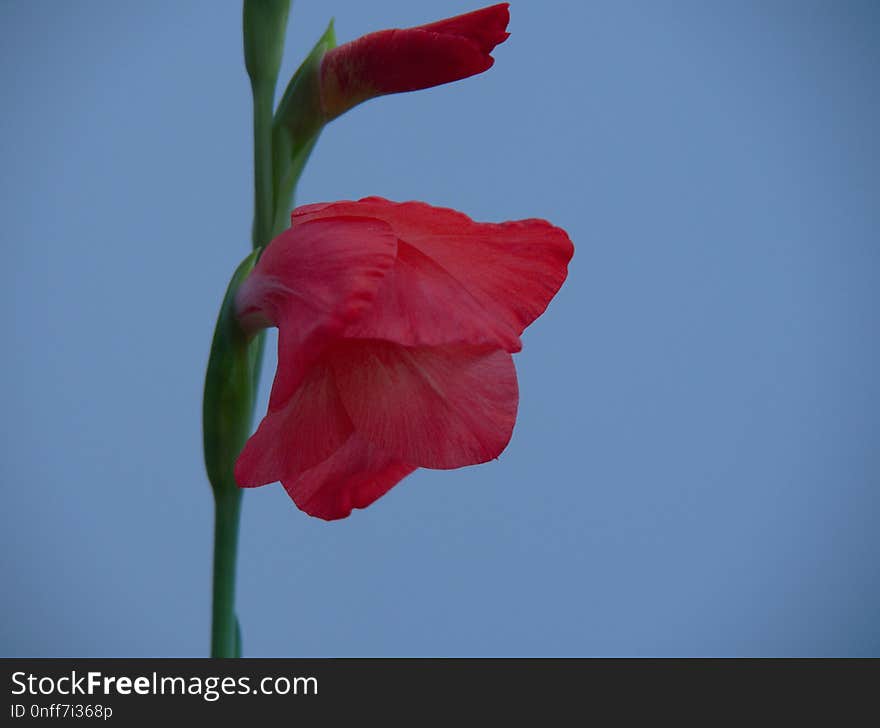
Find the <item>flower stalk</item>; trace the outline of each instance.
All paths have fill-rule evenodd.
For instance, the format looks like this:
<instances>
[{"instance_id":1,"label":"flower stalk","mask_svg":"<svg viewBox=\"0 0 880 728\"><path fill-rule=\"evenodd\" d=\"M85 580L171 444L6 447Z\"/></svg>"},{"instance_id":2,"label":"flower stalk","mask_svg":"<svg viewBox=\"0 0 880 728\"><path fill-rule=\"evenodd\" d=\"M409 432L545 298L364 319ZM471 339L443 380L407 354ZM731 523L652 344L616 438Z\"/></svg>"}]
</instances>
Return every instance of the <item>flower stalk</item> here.
<instances>
[{"instance_id":1,"label":"flower stalk","mask_svg":"<svg viewBox=\"0 0 880 728\"><path fill-rule=\"evenodd\" d=\"M274 212L272 135L274 92L274 84L270 86L264 82L252 83L253 101L254 148L254 216L252 232L252 246L255 250L268 244L272 237Z\"/></svg>"},{"instance_id":2,"label":"flower stalk","mask_svg":"<svg viewBox=\"0 0 880 728\"><path fill-rule=\"evenodd\" d=\"M272 133L274 97L283 50L290 0L245 0L243 7L243 45L245 64L251 83L253 103L254 147L254 217L252 229L252 246L255 252L240 265L229 285L216 327L206 379L204 406L205 454L207 468L215 499L215 526L212 605L211 657L238 657L241 652L240 630L235 613L235 581L242 494L234 480L230 458L239 451L250 431L264 343L263 335L249 341L235 319L234 296L241 282L253 266L257 252L271 241L274 215Z\"/></svg>"},{"instance_id":3,"label":"flower stalk","mask_svg":"<svg viewBox=\"0 0 880 728\"><path fill-rule=\"evenodd\" d=\"M239 488L215 493L215 522L211 648L211 658L240 657L240 648L237 624L235 613L235 585L238 539L242 494Z\"/></svg>"},{"instance_id":4,"label":"flower stalk","mask_svg":"<svg viewBox=\"0 0 880 728\"><path fill-rule=\"evenodd\" d=\"M249 436L255 401L256 380L262 349L261 337L250 341L235 318L235 296L241 283L252 269L257 256L256 251L247 257L234 273L223 301L214 334L205 385L203 410L205 463L215 500L215 523L211 652L214 657L236 657L238 640L234 604L236 562L241 501L241 493L233 477L234 458Z\"/></svg>"}]
</instances>

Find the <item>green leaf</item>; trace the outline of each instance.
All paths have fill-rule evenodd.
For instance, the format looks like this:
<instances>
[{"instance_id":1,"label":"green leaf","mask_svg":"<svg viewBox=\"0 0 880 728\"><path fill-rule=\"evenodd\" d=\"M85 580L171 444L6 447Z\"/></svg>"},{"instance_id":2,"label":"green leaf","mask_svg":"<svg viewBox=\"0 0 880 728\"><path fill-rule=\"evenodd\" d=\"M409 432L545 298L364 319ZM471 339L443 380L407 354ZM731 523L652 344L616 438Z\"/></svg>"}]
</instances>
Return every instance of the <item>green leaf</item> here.
<instances>
[{"instance_id":1,"label":"green leaf","mask_svg":"<svg viewBox=\"0 0 880 728\"><path fill-rule=\"evenodd\" d=\"M326 121L321 104L320 89L320 76L321 62L326 52L336 46L334 26L332 19L327 28L291 79L274 115L272 138L275 213L273 231L276 235L286 228L296 186L305 164Z\"/></svg>"},{"instance_id":2,"label":"green leaf","mask_svg":"<svg viewBox=\"0 0 880 728\"><path fill-rule=\"evenodd\" d=\"M233 475L234 464L250 433L256 394L256 386L262 351L262 335L248 338L235 317L234 299L239 286L253 268L259 255L258 250L253 252L238 266L228 286L220 311L215 329L206 375L203 405L203 438L205 463L209 479L215 492L237 490Z\"/></svg>"}]
</instances>

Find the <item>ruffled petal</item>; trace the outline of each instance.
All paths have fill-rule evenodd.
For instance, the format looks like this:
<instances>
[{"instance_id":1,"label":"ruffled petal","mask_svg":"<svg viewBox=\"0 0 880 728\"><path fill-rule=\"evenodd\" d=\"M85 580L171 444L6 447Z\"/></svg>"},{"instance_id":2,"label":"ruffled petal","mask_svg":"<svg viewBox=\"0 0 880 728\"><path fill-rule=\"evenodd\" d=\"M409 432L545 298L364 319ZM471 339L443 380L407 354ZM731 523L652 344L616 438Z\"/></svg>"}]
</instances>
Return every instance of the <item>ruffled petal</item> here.
<instances>
[{"instance_id":1,"label":"ruffled petal","mask_svg":"<svg viewBox=\"0 0 880 728\"><path fill-rule=\"evenodd\" d=\"M462 213L417 202L396 203L372 196L358 201L302 206L291 214L296 223L344 214L373 216L388 223L399 237L399 262L392 274L386 277L378 293L375 305L346 332L346 336L383 339L409 346L436 345L450 343L492 344L511 352L521 349L519 334L543 312L566 278L568 264L574 250L567 233L540 218L500 223L477 223Z\"/></svg>"},{"instance_id":2,"label":"ruffled petal","mask_svg":"<svg viewBox=\"0 0 880 728\"><path fill-rule=\"evenodd\" d=\"M254 328L271 324L279 327L278 366L270 400L269 411L278 410L292 397L311 364L318 358L325 345L372 305L382 280L394 263L397 250L397 238L391 227L379 219L343 215L327 220L297 221L286 231L272 241L238 292L236 299L237 313L244 326L254 321Z\"/></svg>"},{"instance_id":3,"label":"ruffled petal","mask_svg":"<svg viewBox=\"0 0 880 728\"><path fill-rule=\"evenodd\" d=\"M283 485L298 507L309 515L328 520L342 519L348 516L354 508L364 508L383 495L416 468L412 465L397 460L372 445L355 432L346 441L343 445L326 460L295 478L282 480Z\"/></svg>"},{"instance_id":4,"label":"ruffled petal","mask_svg":"<svg viewBox=\"0 0 880 728\"><path fill-rule=\"evenodd\" d=\"M380 450L401 461L428 468L447 469L485 462L497 457L509 442L515 422L518 400L516 375L511 355L503 350L469 346L407 348L389 342L347 340L337 343L327 354L342 402L357 432Z\"/></svg>"},{"instance_id":5,"label":"ruffled petal","mask_svg":"<svg viewBox=\"0 0 880 728\"><path fill-rule=\"evenodd\" d=\"M409 244L399 240L397 263L382 282L372 307L345 329L345 338L381 339L412 347L443 345L453 343L484 344L515 352L521 347L518 333L505 322L487 314L485 307L465 287L462 283L431 259Z\"/></svg>"},{"instance_id":6,"label":"ruffled petal","mask_svg":"<svg viewBox=\"0 0 880 728\"><path fill-rule=\"evenodd\" d=\"M252 487L286 479L295 479L302 473L324 461L343 446L353 432L352 424L343 407L329 366L320 360L309 372L295 393L281 408L267 413L256 431L247 442L235 465L235 480L241 487Z\"/></svg>"}]
</instances>

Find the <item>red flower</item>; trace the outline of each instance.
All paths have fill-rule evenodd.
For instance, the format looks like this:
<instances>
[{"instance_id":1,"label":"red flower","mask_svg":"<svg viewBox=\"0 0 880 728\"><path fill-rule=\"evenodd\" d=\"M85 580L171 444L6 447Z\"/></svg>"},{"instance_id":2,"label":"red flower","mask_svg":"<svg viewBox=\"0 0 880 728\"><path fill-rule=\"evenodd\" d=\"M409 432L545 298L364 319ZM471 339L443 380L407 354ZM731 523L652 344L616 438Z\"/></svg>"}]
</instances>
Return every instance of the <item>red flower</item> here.
<instances>
[{"instance_id":1,"label":"red flower","mask_svg":"<svg viewBox=\"0 0 880 728\"><path fill-rule=\"evenodd\" d=\"M498 224L475 222L462 213L417 202L396 203L374 197L361 200L302 206L292 213L292 227L271 242L236 296L236 312L248 332L270 325L279 327L278 364L267 414L237 460L234 477L241 486L257 486L280 480L301 510L324 519L338 519L373 502L417 467L449 469L495 459L510 441L519 397L511 353L521 350L520 333L543 312L564 281L573 247L565 231L535 218Z\"/></svg>"},{"instance_id":2,"label":"red flower","mask_svg":"<svg viewBox=\"0 0 880 728\"><path fill-rule=\"evenodd\" d=\"M505 30L509 21L508 3L503 3L455 17L412 28L385 30L372 33L331 50L324 56L321 67L321 102L326 119L332 119L359 103L378 95L422 89L462 79L482 72L491 67L494 61L489 53L510 35Z\"/></svg>"}]
</instances>

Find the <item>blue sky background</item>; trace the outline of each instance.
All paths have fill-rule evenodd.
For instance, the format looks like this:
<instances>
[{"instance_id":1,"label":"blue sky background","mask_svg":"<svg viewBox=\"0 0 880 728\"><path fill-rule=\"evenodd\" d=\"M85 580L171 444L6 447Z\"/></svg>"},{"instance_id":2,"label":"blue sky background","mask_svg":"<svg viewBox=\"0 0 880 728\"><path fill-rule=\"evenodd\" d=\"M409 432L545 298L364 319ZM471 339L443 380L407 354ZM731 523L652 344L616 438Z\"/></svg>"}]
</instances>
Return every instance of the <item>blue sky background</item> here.
<instances>
[{"instance_id":1,"label":"blue sky background","mask_svg":"<svg viewBox=\"0 0 880 728\"><path fill-rule=\"evenodd\" d=\"M513 441L498 462L455 472L419 471L367 510L329 525L299 512L278 484L245 493L238 603L246 655L880 655L880 447L878 248L880 241L880 11L874 2L578 2L515 0L510 30L492 71L458 84L368 102L327 127L301 183L300 203L378 195L452 206L484 221L542 216L567 229L577 247L569 280L546 314L527 332L517 361L522 401ZM250 95L241 57L239 2L0 2L0 203L5 264L0 399L3 409L0 654L202 656L208 651L212 508L201 457L200 395L213 322L229 273L248 250L252 208ZM294 3L282 77L288 78L332 15L340 42L379 28L418 24L479 7L473 1L303 0Z\"/></svg>"}]
</instances>

